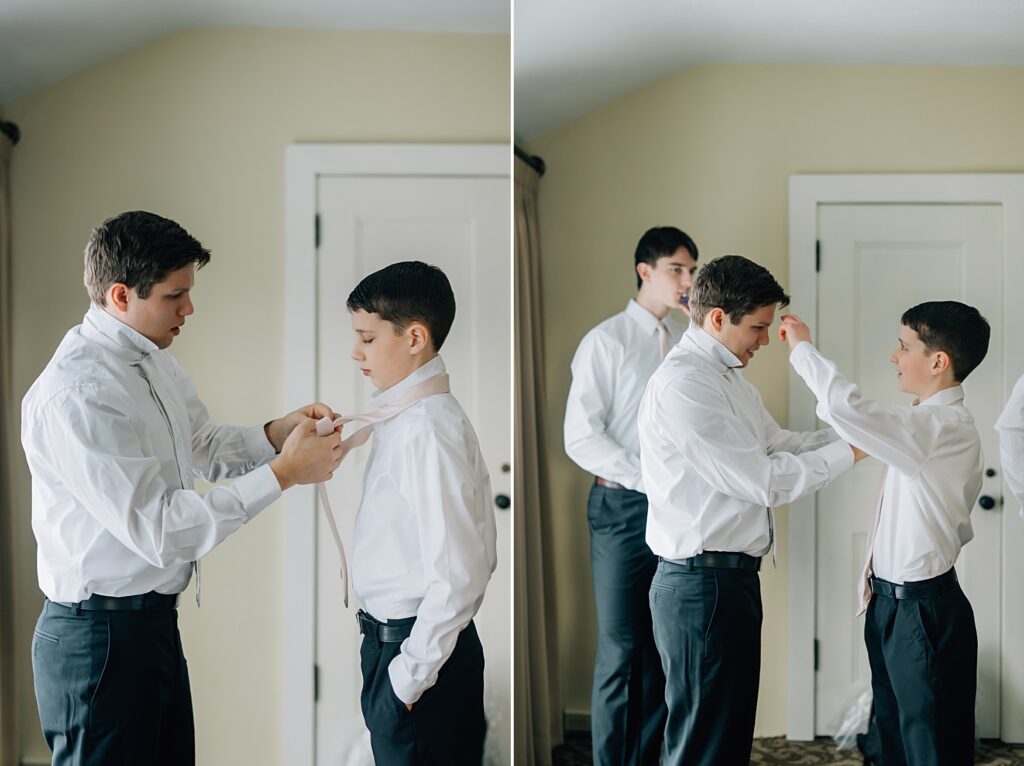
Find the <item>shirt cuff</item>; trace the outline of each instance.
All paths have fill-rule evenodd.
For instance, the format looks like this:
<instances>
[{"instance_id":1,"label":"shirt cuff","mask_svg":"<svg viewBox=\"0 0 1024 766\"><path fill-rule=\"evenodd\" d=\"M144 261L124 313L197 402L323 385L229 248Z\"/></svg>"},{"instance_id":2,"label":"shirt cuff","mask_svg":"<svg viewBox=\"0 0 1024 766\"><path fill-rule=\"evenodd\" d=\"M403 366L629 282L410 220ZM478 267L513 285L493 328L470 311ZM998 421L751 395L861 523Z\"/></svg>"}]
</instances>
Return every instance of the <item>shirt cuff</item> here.
<instances>
[{"instance_id":1,"label":"shirt cuff","mask_svg":"<svg viewBox=\"0 0 1024 766\"><path fill-rule=\"evenodd\" d=\"M795 367L803 360L816 353L818 351L812 343L805 341L801 341L792 351L790 355L790 364Z\"/></svg>"},{"instance_id":2,"label":"shirt cuff","mask_svg":"<svg viewBox=\"0 0 1024 766\"><path fill-rule=\"evenodd\" d=\"M235 480L232 485L241 500L246 521L250 520L282 495L281 487L273 471L269 465L264 465Z\"/></svg>"},{"instance_id":3,"label":"shirt cuff","mask_svg":"<svg viewBox=\"0 0 1024 766\"><path fill-rule=\"evenodd\" d=\"M853 451L850 445L844 441L840 440L829 444L817 450L818 454L824 458L828 466L830 475L833 479L851 468L854 463L854 456Z\"/></svg>"},{"instance_id":4,"label":"shirt cuff","mask_svg":"<svg viewBox=\"0 0 1024 766\"><path fill-rule=\"evenodd\" d=\"M393 659L388 667L388 673L395 696L406 705L415 704L423 694L432 684L425 684L413 678L409 672L401 651Z\"/></svg>"},{"instance_id":5,"label":"shirt cuff","mask_svg":"<svg viewBox=\"0 0 1024 766\"><path fill-rule=\"evenodd\" d=\"M243 428L243 437L246 448L252 458L258 462L263 463L273 459L277 453L273 446L266 437L266 433L263 426L256 426Z\"/></svg>"}]
</instances>

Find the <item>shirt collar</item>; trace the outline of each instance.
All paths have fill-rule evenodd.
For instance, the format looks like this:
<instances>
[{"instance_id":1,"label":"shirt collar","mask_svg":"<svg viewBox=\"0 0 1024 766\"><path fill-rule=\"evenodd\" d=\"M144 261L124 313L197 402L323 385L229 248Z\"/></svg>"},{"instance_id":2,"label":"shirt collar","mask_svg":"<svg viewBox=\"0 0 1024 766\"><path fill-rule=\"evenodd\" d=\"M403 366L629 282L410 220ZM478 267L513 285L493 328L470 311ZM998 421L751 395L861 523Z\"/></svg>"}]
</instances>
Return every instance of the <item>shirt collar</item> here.
<instances>
[{"instance_id":1,"label":"shirt collar","mask_svg":"<svg viewBox=\"0 0 1024 766\"><path fill-rule=\"evenodd\" d=\"M624 312L639 325L644 332L651 333L656 333L659 321L652 313L633 299L630 299Z\"/></svg>"},{"instance_id":2,"label":"shirt collar","mask_svg":"<svg viewBox=\"0 0 1024 766\"><path fill-rule=\"evenodd\" d=\"M119 320L95 304L91 304L82 322L82 334L89 339L94 341L129 363L134 363L159 349L157 345L125 323Z\"/></svg>"},{"instance_id":3,"label":"shirt collar","mask_svg":"<svg viewBox=\"0 0 1024 766\"><path fill-rule=\"evenodd\" d=\"M404 391L426 380L446 372L446 368L442 358L439 354L394 385L387 389L378 391L373 394L371 399L375 405L384 405L398 396Z\"/></svg>"},{"instance_id":4,"label":"shirt collar","mask_svg":"<svg viewBox=\"0 0 1024 766\"><path fill-rule=\"evenodd\" d=\"M726 346L692 322L684 334L683 340L695 348L713 364L724 372L729 369L742 368L742 362Z\"/></svg>"},{"instance_id":5,"label":"shirt collar","mask_svg":"<svg viewBox=\"0 0 1024 766\"><path fill-rule=\"evenodd\" d=\"M934 394L930 397L920 402L918 406L936 406L951 405L963 401L964 397L964 392L961 386L957 385L949 388L944 389Z\"/></svg>"}]
</instances>

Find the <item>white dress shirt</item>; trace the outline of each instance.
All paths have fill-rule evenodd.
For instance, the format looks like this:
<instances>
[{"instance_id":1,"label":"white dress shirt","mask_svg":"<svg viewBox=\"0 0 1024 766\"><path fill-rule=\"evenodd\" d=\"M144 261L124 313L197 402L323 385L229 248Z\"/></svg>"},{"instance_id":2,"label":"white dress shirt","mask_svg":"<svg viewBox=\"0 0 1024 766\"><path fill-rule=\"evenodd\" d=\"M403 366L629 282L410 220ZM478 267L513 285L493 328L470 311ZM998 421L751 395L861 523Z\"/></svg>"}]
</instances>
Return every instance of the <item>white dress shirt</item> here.
<instances>
[{"instance_id":1,"label":"white dress shirt","mask_svg":"<svg viewBox=\"0 0 1024 766\"><path fill-rule=\"evenodd\" d=\"M770 507L786 504L817 490L853 465L853 451L829 429L806 434L783 430L768 413L756 388L742 377L740 360L714 337L692 325L651 378L639 409L639 432L643 478L649 502L646 542L656 555L677 561L707 551L739 552L760 558L771 549L773 534Z\"/></svg>"},{"instance_id":2,"label":"white dress shirt","mask_svg":"<svg viewBox=\"0 0 1024 766\"><path fill-rule=\"evenodd\" d=\"M857 386L844 379L834 363L822 356L812 344L803 341L793 351L790 358L793 367L818 399L817 415L834 428L840 437L888 465L873 553L873 572L879 578L897 583L920 581L946 573L954 564L962 546L974 537L969 515L982 488L983 461L980 439L972 416L963 404L964 392L960 386L944 389L914 406L887 405L863 397Z\"/></svg>"},{"instance_id":3,"label":"white dress shirt","mask_svg":"<svg viewBox=\"0 0 1024 766\"><path fill-rule=\"evenodd\" d=\"M365 610L380 621L417 616L411 633L388 668L393 690L400 699L410 705L435 683L440 669L452 653L460 631L469 624L481 604L487 584L496 565L496 530L489 477L473 426L452 394L441 394L425 398L389 420L374 425L372 448L364 476L363 494L354 526L352 577L353 591ZM383 405L409 387L446 371L439 355L392 387L374 395L374 406Z\"/></svg>"},{"instance_id":4,"label":"white dress shirt","mask_svg":"<svg viewBox=\"0 0 1024 766\"><path fill-rule=\"evenodd\" d=\"M640 447L637 429L637 411L647 382L662 361L656 317L634 300L630 300L625 310L607 319L588 332L580 342L571 364L572 379L565 412L564 439L566 454L585 471L637 491L643 491L639 454ZM667 315L664 322L673 346L682 335L682 327Z\"/></svg>"},{"instance_id":5,"label":"white dress shirt","mask_svg":"<svg viewBox=\"0 0 1024 766\"><path fill-rule=\"evenodd\" d=\"M38 544L37 567L41 591L53 601L76 602L93 595L126 596L150 592L179 593L188 585L193 563L282 494L278 482L267 463L275 454L261 427L241 428L215 425L198 397L191 381L172 355L95 305L90 308L81 324L70 330L22 402L22 442L32 476L32 526ZM236 481L201 494L193 489L193 475L212 481L241 476Z\"/></svg>"},{"instance_id":6,"label":"white dress shirt","mask_svg":"<svg viewBox=\"0 0 1024 766\"><path fill-rule=\"evenodd\" d=\"M1021 508L1021 515L1024 516L1024 375L1018 381L1004 410L996 424L1000 439L1001 460L1007 485L1017 500Z\"/></svg>"}]
</instances>

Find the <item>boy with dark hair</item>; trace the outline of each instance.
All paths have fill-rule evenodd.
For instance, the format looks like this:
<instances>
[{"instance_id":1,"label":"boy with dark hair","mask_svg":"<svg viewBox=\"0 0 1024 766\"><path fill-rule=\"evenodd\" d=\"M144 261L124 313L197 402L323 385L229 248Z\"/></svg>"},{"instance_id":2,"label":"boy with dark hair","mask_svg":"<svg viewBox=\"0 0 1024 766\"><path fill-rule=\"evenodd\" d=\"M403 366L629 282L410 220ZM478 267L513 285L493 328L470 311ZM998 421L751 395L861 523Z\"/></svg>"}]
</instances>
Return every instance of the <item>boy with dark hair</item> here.
<instances>
[{"instance_id":1,"label":"boy with dark hair","mask_svg":"<svg viewBox=\"0 0 1024 766\"><path fill-rule=\"evenodd\" d=\"M389 413L373 424L374 445L364 473L363 496L355 519L352 587L360 603L362 708L377 765L464 766L481 763L486 726L483 703L483 652L473 621L496 563L496 532L489 478L473 426L449 389L444 362L438 353L455 318L455 298L442 270L417 262L396 263L364 278L347 300L356 337L352 357L377 388L372 400L377 412Z\"/></svg>"},{"instance_id":2,"label":"boy with dark hair","mask_svg":"<svg viewBox=\"0 0 1024 766\"><path fill-rule=\"evenodd\" d=\"M111 218L93 231L85 252L85 284L93 302L80 325L71 329L26 395L22 407L22 441L32 477L32 524L38 545L38 577L46 599L33 636L32 659L40 721L55 764L95 765L121 763L185 766L194 763L194 724L188 674L177 626L177 602L195 569L199 601L198 560L293 485L326 481L341 460L339 436L317 437L313 419L332 414L324 404L313 404L260 427L219 426L211 420L187 374L167 350L194 310L190 295L197 268L209 262L210 254L176 222L137 210ZM236 480L201 494L193 488L196 475L208 481Z\"/></svg>"},{"instance_id":3,"label":"boy with dark hair","mask_svg":"<svg viewBox=\"0 0 1024 766\"><path fill-rule=\"evenodd\" d=\"M658 764L665 716L664 678L651 631L650 614L644 601L657 561L643 540L648 505L640 474L636 419L637 406L648 379L683 331L668 315L672 307L685 311L698 252L690 236L672 226L648 229L637 245L634 262L639 291L624 311L595 326L582 340L572 361L572 378L564 422L565 451L571 459L595 478L588 500L592 566L599 630L593 685L591 721L594 763L615 766L623 764Z\"/></svg>"},{"instance_id":4,"label":"boy with dark hair","mask_svg":"<svg viewBox=\"0 0 1024 766\"><path fill-rule=\"evenodd\" d=\"M897 347L889 360L896 366L899 389L916 397L914 406L890 406L866 398L811 343L810 329L795 314L783 318L779 334L791 347L791 364L818 399L817 414L846 440L886 464L883 491L869 539L861 599L862 612L866 608L865 638L871 669L875 711L885 764L973 764L977 660L977 636L972 608L960 587L953 568L962 546L973 538L970 514L982 488L983 464L980 439L970 412L965 408L962 382L987 355L990 326L975 308L953 301L920 303L903 314Z\"/></svg>"},{"instance_id":5,"label":"boy with dark hair","mask_svg":"<svg viewBox=\"0 0 1024 766\"><path fill-rule=\"evenodd\" d=\"M772 507L788 503L821 488L851 466L858 455L829 430L799 434L781 429L764 406L757 390L741 374L758 349L767 344L776 306L789 304L789 297L766 269L740 256L726 256L707 263L695 280L690 295L691 327L652 376L640 404L638 420L642 475L650 505L647 518L646 543L660 559L649 593L654 635L666 676L665 764L713 766L749 763L759 682L762 613L758 572L762 556L775 549Z\"/></svg>"}]
</instances>

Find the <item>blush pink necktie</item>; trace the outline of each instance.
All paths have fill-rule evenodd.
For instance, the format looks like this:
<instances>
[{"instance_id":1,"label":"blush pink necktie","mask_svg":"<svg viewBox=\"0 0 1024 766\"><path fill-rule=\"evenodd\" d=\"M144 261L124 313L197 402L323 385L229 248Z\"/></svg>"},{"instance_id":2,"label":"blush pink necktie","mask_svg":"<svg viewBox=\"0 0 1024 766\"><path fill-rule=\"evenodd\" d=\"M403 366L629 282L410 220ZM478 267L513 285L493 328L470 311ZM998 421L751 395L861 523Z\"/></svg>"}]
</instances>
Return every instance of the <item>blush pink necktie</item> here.
<instances>
[{"instance_id":1,"label":"blush pink necktie","mask_svg":"<svg viewBox=\"0 0 1024 766\"><path fill-rule=\"evenodd\" d=\"M672 345L669 333L664 321L659 320L657 326L658 331L659 347L661 358L664 359L671 349Z\"/></svg>"},{"instance_id":2,"label":"blush pink necktie","mask_svg":"<svg viewBox=\"0 0 1024 766\"><path fill-rule=\"evenodd\" d=\"M863 615L866 611L870 602L871 594L870 578L873 574L873 553L885 491L885 487L889 468L887 464L882 472L881 485L874 518L869 538L865 563L862 574L859 609L857 616Z\"/></svg>"},{"instance_id":3,"label":"blush pink necktie","mask_svg":"<svg viewBox=\"0 0 1024 766\"><path fill-rule=\"evenodd\" d=\"M318 436L324 436L330 434L337 428L351 422L359 422L367 424L349 437L341 441L342 462L352 450L366 443L372 434L374 424L389 420L425 398L450 392L449 379L448 374L440 374L411 387L391 401L368 413L340 417L336 419L325 417L316 422ZM317 489L319 498L340 555L341 568L340 574L344 587L344 603L347 608L349 604L349 570L344 547L330 503L324 483L317 483Z\"/></svg>"}]
</instances>

